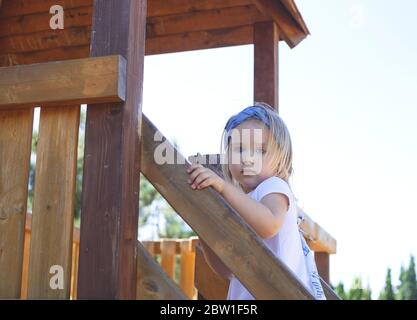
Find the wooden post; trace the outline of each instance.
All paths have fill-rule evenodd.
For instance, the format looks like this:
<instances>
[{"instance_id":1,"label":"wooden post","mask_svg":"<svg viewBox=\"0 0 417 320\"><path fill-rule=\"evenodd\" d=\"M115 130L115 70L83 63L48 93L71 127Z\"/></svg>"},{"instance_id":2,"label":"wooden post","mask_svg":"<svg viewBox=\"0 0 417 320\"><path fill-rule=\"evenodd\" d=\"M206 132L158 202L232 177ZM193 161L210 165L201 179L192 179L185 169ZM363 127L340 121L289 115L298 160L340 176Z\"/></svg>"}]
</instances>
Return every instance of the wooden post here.
<instances>
[{"instance_id":1,"label":"wooden post","mask_svg":"<svg viewBox=\"0 0 417 320\"><path fill-rule=\"evenodd\" d=\"M279 106L278 87L278 46L279 38L278 29L276 25L273 21L254 23L254 100L258 102L263 102L267 103L273 107L278 111Z\"/></svg>"},{"instance_id":2,"label":"wooden post","mask_svg":"<svg viewBox=\"0 0 417 320\"><path fill-rule=\"evenodd\" d=\"M146 19L146 0L95 0L94 5L91 50L91 56L119 54L126 58L127 64L126 102L107 104L87 108L85 151L81 223L81 233L78 287L78 299L98 298L109 299L136 299L136 271L138 215L139 194L141 113Z\"/></svg>"},{"instance_id":3,"label":"wooden post","mask_svg":"<svg viewBox=\"0 0 417 320\"><path fill-rule=\"evenodd\" d=\"M314 252L314 255L318 271L319 274L324 281L329 284L330 279L329 262L329 257L330 257L329 253L325 252Z\"/></svg>"}]
</instances>

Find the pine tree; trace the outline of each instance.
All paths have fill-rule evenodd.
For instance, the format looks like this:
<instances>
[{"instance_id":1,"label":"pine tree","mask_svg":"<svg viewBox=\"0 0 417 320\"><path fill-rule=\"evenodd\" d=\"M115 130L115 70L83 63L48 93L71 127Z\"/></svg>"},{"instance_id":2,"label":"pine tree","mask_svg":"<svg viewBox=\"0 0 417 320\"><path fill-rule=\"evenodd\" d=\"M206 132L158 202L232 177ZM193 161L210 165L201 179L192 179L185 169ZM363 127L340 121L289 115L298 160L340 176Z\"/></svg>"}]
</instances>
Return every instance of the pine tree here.
<instances>
[{"instance_id":1,"label":"pine tree","mask_svg":"<svg viewBox=\"0 0 417 320\"><path fill-rule=\"evenodd\" d=\"M403 265L401 265L399 280L400 280L400 283L397 288L398 289L397 294L396 296L397 300L406 300L407 281L407 271L405 270Z\"/></svg>"},{"instance_id":2,"label":"pine tree","mask_svg":"<svg viewBox=\"0 0 417 320\"><path fill-rule=\"evenodd\" d=\"M371 290L368 283L368 285L366 289L365 290L362 286L362 281L360 277L355 277L351 288L348 293L347 299L352 300L370 300L371 298Z\"/></svg>"},{"instance_id":3,"label":"pine tree","mask_svg":"<svg viewBox=\"0 0 417 320\"><path fill-rule=\"evenodd\" d=\"M385 283L385 287L383 291L382 291L380 295L379 300L395 300L395 297L392 284L391 274L391 270L392 269L388 268Z\"/></svg>"},{"instance_id":4,"label":"pine tree","mask_svg":"<svg viewBox=\"0 0 417 320\"><path fill-rule=\"evenodd\" d=\"M406 277L407 285L406 298L409 300L417 300L417 285L416 274L414 257L412 254L410 257L409 267L407 271Z\"/></svg>"},{"instance_id":5,"label":"pine tree","mask_svg":"<svg viewBox=\"0 0 417 320\"><path fill-rule=\"evenodd\" d=\"M342 282L339 282L335 288L334 289L337 295L343 300L347 300L347 295L344 289L344 286Z\"/></svg>"}]
</instances>

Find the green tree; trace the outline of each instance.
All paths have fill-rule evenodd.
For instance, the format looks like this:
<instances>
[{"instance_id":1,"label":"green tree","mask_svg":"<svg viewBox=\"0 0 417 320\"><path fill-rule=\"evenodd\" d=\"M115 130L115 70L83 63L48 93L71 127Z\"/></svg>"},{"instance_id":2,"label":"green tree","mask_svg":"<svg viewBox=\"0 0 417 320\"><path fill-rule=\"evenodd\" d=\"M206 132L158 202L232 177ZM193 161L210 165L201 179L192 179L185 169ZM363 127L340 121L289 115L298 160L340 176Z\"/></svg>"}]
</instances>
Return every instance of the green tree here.
<instances>
[{"instance_id":1,"label":"green tree","mask_svg":"<svg viewBox=\"0 0 417 320\"><path fill-rule=\"evenodd\" d=\"M395 300L395 296L392 284L391 274L391 270L392 269L388 268L385 283L385 287L383 291L381 293L379 297L380 300Z\"/></svg>"},{"instance_id":2,"label":"green tree","mask_svg":"<svg viewBox=\"0 0 417 320\"><path fill-rule=\"evenodd\" d=\"M407 273L408 290L407 294L408 294L407 298L411 300L417 300L417 281L416 277L415 260L413 255L411 255L410 258L409 267Z\"/></svg>"},{"instance_id":3,"label":"green tree","mask_svg":"<svg viewBox=\"0 0 417 320\"><path fill-rule=\"evenodd\" d=\"M405 270L403 265L401 265L399 280L400 280L400 283L397 288L398 289L397 294L397 300L404 300L406 299L407 277L407 271Z\"/></svg>"},{"instance_id":4,"label":"green tree","mask_svg":"<svg viewBox=\"0 0 417 320\"><path fill-rule=\"evenodd\" d=\"M401 265L400 278L400 284L398 287L398 294L397 296L399 300L417 300L417 288L415 264L415 260L413 255L411 255L410 258L409 266L407 270Z\"/></svg>"},{"instance_id":5,"label":"green tree","mask_svg":"<svg viewBox=\"0 0 417 320\"><path fill-rule=\"evenodd\" d=\"M348 298L344 288L344 286L342 282L339 282L335 288L334 289L334 290L339 297L343 300L347 300L347 298Z\"/></svg>"},{"instance_id":6,"label":"green tree","mask_svg":"<svg viewBox=\"0 0 417 320\"><path fill-rule=\"evenodd\" d=\"M370 300L371 298L371 290L368 283L368 285L366 289L365 290L362 286L362 281L360 277L355 277L351 288L349 291L347 296L348 300Z\"/></svg>"}]
</instances>

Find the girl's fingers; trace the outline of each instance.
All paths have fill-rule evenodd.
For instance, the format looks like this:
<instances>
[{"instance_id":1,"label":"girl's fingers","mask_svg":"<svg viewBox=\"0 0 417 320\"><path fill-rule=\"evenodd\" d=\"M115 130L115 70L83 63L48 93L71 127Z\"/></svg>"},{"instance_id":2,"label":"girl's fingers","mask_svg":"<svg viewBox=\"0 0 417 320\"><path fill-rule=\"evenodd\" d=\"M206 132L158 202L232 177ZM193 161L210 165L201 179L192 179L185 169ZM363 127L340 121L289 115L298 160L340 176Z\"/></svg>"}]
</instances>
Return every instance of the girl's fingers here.
<instances>
[{"instance_id":1,"label":"girl's fingers","mask_svg":"<svg viewBox=\"0 0 417 320\"><path fill-rule=\"evenodd\" d=\"M208 178L200 183L197 188L199 189L203 189L211 185L212 180L209 176Z\"/></svg>"},{"instance_id":2,"label":"girl's fingers","mask_svg":"<svg viewBox=\"0 0 417 320\"><path fill-rule=\"evenodd\" d=\"M196 169L202 167L204 167L200 164L193 164L187 169L187 173L191 173Z\"/></svg>"},{"instance_id":3,"label":"girl's fingers","mask_svg":"<svg viewBox=\"0 0 417 320\"><path fill-rule=\"evenodd\" d=\"M207 172L200 174L195 180L193 184L193 187L197 187L204 181L210 177L210 174Z\"/></svg>"},{"instance_id":4,"label":"girl's fingers","mask_svg":"<svg viewBox=\"0 0 417 320\"><path fill-rule=\"evenodd\" d=\"M192 173L191 173L189 178L188 183L193 183L197 176L198 176L202 173L207 170L207 169L203 167L195 169Z\"/></svg>"}]
</instances>

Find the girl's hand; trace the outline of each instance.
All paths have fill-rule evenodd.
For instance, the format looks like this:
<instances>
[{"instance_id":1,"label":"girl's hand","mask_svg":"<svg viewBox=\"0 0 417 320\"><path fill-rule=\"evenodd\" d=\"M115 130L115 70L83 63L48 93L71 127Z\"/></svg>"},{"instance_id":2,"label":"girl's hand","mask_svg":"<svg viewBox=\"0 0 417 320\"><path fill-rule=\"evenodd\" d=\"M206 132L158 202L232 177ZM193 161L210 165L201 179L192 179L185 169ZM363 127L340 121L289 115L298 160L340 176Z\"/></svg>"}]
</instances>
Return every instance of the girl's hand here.
<instances>
[{"instance_id":1,"label":"girl's hand","mask_svg":"<svg viewBox=\"0 0 417 320\"><path fill-rule=\"evenodd\" d=\"M191 186L191 188L200 190L205 188L211 186L218 192L221 194L223 192L225 181L211 170L205 167L200 164L193 164L186 170L190 175L188 182Z\"/></svg>"}]
</instances>

